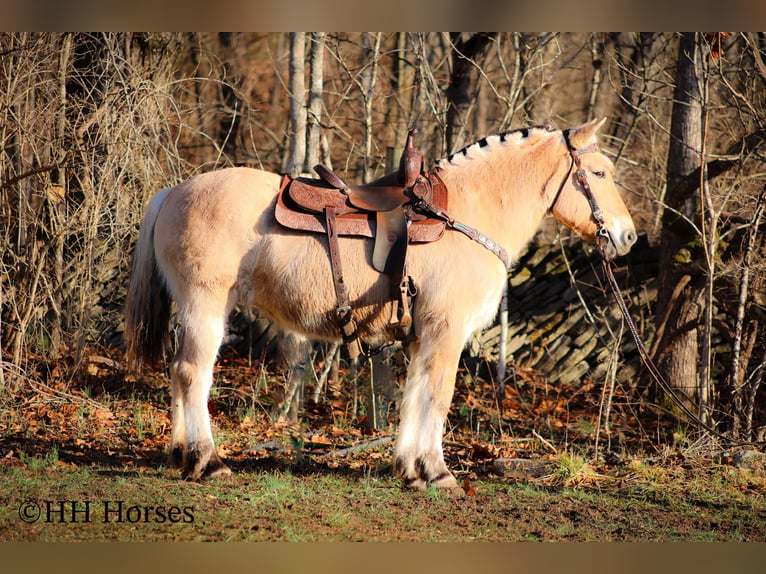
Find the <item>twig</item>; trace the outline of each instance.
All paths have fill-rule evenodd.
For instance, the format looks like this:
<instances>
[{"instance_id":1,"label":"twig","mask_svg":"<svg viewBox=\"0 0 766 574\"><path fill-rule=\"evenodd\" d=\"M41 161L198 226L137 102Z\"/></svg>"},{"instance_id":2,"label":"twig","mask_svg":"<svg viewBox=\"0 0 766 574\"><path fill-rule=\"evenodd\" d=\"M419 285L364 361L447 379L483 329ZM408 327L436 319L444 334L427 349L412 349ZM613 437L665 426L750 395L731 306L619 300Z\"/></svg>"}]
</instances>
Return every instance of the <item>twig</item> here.
<instances>
[{"instance_id":1,"label":"twig","mask_svg":"<svg viewBox=\"0 0 766 574\"><path fill-rule=\"evenodd\" d=\"M382 436L367 442L359 444L338 450L333 451L320 455L323 457L340 456L352 453L356 453L365 450L390 443L394 438L390 436Z\"/></svg>"},{"instance_id":2,"label":"twig","mask_svg":"<svg viewBox=\"0 0 766 574\"><path fill-rule=\"evenodd\" d=\"M91 399L55 389L45 384L28 377L23 374L16 364L5 361L0 362L0 368L10 373L12 369L19 371L11 375L17 378L25 381L37 396L46 396L59 401L84 405L94 409L109 410L107 406ZM21 398L21 393L9 388L10 394L18 398Z\"/></svg>"},{"instance_id":3,"label":"twig","mask_svg":"<svg viewBox=\"0 0 766 574\"><path fill-rule=\"evenodd\" d=\"M610 442L608 448L611 449L610 424L610 415L615 389L615 384L617 369L619 361L619 349L621 348L624 330L624 319L620 325L619 332L609 357L609 365L606 376L599 405L598 421L595 440L595 447L597 454L600 446L600 437L602 422L604 430L607 434L607 440Z\"/></svg>"},{"instance_id":4,"label":"twig","mask_svg":"<svg viewBox=\"0 0 766 574\"><path fill-rule=\"evenodd\" d=\"M508 282L506 277L500 308L500 338L498 351L497 376L497 384L496 395L499 411L502 418L503 410L503 404L502 402L505 397L505 381L507 365L508 316Z\"/></svg>"},{"instance_id":5,"label":"twig","mask_svg":"<svg viewBox=\"0 0 766 574\"><path fill-rule=\"evenodd\" d=\"M72 156L72 152L68 151L62 159L55 163L31 169L25 172L15 176L4 182L0 185L0 189L5 188L9 188L11 187L20 181L38 174L59 169L71 160Z\"/></svg>"},{"instance_id":6,"label":"twig","mask_svg":"<svg viewBox=\"0 0 766 574\"><path fill-rule=\"evenodd\" d=\"M734 340L732 346L732 354L730 378L734 392L734 422L735 432L739 432L741 428L741 415L743 411L743 402L744 384L740 384L740 380L745 378L739 375L743 334L745 322L745 314L748 300L751 257L756 245L756 241L759 237L758 230L764 209L764 197L766 190L766 185L761 191L757 199L752 224L742 262L742 271L739 286L739 296L736 315Z\"/></svg>"},{"instance_id":7,"label":"twig","mask_svg":"<svg viewBox=\"0 0 766 574\"><path fill-rule=\"evenodd\" d=\"M460 448L464 448L468 449L471 448L471 444L462 442L446 440L447 439L443 440L443 446L453 447Z\"/></svg>"},{"instance_id":8,"label":"twig","mask_svg":"<svg viewBox=\"0 0 766 574\"><path fill-rule=\"evenodd\" d=\"M549 448L554 454L558 454L558 452L556 448L548 441L540 435L537 431L533 430L532 429L532 434L545 446Z\"/></svg>"},{"instance_id":9,"label":"twig","mask_svg":"<svg viewBox=\"0 0 766 574\"><path fill-rule=\"evenodd\" d=\"M253 446L246 451L247 453L256 452L263 450L278 451L284 450L279 444L277 440L272 439L272 440L262 443Z\"/></svg>"},{"instance_id":10,"label":"twig","mask_svg":"<svg viewBox=\"0 0 766 574\"><path fill-rule=\"evenodd\" d=\"M318 378L316 386L315 386L312 398L314 403L318 403L319 401L320 395L335 361L335 357L339 350L340 344L339 342L334 342L328 351L325 357L325 362Z\"/></svg>"}]
</instances>

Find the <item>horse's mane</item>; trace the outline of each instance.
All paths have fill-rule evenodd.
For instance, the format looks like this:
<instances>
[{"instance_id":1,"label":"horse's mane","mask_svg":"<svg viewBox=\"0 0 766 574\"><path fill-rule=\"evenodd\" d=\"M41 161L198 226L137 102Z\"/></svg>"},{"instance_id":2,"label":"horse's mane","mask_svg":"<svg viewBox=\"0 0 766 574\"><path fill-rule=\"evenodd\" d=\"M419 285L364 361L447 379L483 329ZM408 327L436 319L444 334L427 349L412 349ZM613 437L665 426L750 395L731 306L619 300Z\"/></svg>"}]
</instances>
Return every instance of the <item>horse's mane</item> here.
<instances>
[{"instance_id":1,"label":"horse's mane","mask_svg":"<svg viewBox=\"0 0 766 574\"><path fill-rule=\"evenodd\" d=\"M454 165L461 160L474 158L485 152L485 148L489 148L496 144L514 143L518 145L523 143L529 139L530 135L536 132L542 132L546 135L559 130L547 125L536 125L534 126L514 129L487 136L449 155L445 158L437 161L435 165L439 167L445 162L451 165Z\"/></svg>"}]
</instances>

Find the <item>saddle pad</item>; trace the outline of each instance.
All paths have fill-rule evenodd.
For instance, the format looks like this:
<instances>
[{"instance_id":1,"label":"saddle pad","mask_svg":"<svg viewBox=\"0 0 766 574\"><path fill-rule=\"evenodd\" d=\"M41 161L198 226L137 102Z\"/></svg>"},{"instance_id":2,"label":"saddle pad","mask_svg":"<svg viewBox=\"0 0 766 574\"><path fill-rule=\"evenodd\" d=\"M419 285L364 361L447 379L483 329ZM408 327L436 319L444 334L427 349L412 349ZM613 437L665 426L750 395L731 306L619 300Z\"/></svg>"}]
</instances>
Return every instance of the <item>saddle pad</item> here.
<instances>
[{"instance_id":1,"label":"saddle pad","mask_svg":"<svg viewBox=\"0 0 766 574\"><path fill-rule=\"evenodd\" d=\"M290 229L315 233L326 233L324 213L324 206L317 212L307 212L292 199L292 191L288 189L298 182L300 186L314 185L318 187L327 187L326 183L316 180L292 179L285 175L280 185L275 211L275 219L281 225ZM335 208L341 207L336 220L338 235L344 236L375 237L377 224L375 213L348 212L348 207L342 194L337 193L338 201L331 201ZM447 224L440 220L424 218L413 220L408 229L409 241L413 243L427 243L441 239ZM433 189L433 203L443 210L447 210L447 188L437 177ZM307 190L298 188L299 194Z\"/></svg>"}]
</instances>

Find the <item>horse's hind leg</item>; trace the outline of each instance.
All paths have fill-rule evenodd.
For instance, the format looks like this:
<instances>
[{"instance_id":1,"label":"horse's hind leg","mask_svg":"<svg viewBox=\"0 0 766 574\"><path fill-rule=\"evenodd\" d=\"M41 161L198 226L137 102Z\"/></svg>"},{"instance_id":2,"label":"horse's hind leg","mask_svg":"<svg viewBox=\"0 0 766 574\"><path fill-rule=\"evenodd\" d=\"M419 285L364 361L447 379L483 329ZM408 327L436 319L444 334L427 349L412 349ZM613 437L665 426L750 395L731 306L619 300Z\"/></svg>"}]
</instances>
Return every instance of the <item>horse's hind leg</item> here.
<instances>
[{"instance_id":1,"label":"horse's hind leg","mask_svg":"<svg viewBox=\"0 0 766 574\"><path fill-rule=\"evenodd\" d=\"M213 368L224 333L226 321L231 305L226 294L206 292L197 292L195 303L179 306L180 334L178 349L170 367L172 390L173 429L170 448L171 462L183 468L184 477L194 481L229 474L230 470L219 457L215 448L207 405L209 393L213 380Z\"/></svg>"},{"instance_id":2,"label":"horse's hind leg","mask_svg":"<svg viewBox=\"0 0 766 574\"><path fill-rule=\"evenodd\" d=\"M401 419L394 457L394 473L403 479L405 488L424 489L430 485L445 488L457 487L457 482L446 466L443 455L442 440L444 425L454 392L455 376L459 359L461 346L447 341L431 340L428 345L421 343L411 347L411 357L401 409Z\"/></svg>"}]
</instances>

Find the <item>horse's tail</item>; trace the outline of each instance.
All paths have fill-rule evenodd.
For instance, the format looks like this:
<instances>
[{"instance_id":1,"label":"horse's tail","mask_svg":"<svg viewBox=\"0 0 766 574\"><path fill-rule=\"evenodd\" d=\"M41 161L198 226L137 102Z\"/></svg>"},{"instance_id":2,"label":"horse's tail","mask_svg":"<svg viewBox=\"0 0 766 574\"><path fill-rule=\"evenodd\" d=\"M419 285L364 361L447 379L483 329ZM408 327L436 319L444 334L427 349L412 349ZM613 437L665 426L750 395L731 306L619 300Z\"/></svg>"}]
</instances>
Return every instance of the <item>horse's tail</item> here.
<instances>
[{"instance_id":1,"label":"horse's tail","mask_svg":"<svg viewBox=\"0 0 766 574\"><path fill-rule=\"evenodd\" d=\"M126 320L125 329L126 363L129 371L141 373L144 369L158 366L170 341L169 323L171 306L171 299L155 257L154 242L154 230L157 217L168 190L163 190L150 200L140 227L138 239L133 258L131 278L126 300Z\"/></svg>"}]
</instances>

